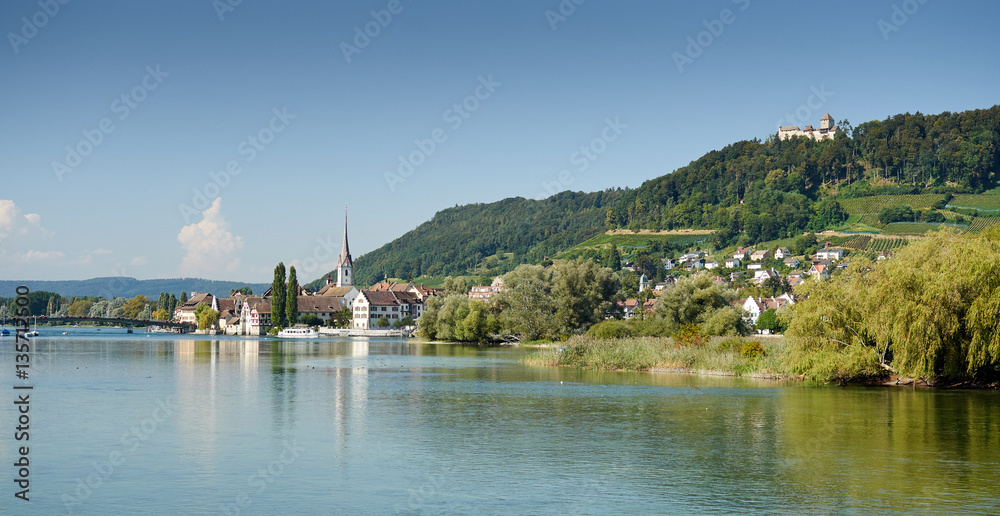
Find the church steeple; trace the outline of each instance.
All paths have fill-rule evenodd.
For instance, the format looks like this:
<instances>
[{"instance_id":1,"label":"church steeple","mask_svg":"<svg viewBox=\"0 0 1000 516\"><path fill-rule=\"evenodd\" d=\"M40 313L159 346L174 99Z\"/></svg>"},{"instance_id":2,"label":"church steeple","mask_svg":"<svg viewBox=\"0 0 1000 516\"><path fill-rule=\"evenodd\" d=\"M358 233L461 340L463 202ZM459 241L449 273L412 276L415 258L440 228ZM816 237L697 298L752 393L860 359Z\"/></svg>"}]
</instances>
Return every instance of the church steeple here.
<instances>
[{"instance_id":1,"label":"church steeple","mask_svg":"<svg viewBox=\"0 0 1000 516\"><path fill-rule=\"evenodd\" d=\"M353 286L353 281L352 277L353 269L353 264L349 249L347 227L347 207L345 206L344 238L341 252L338 260L337 271L337 286Z\"/></svg>"}]
</instances>

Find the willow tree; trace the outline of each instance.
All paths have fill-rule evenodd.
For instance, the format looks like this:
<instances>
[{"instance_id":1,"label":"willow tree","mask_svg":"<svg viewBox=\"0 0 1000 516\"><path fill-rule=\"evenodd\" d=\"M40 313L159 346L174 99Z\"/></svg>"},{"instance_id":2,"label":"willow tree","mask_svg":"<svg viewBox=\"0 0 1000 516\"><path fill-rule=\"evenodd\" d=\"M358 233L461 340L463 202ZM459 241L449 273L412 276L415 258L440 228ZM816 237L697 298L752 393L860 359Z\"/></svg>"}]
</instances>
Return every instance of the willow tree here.
<instances>
[{"instance_id":1,"label":"willow tree","mask_svg":"<svg viewBox=\"0 0 1000 516\"><path fill-rule=\"evenodd\" d=\"M747 330L740 311L731 304L738 296L733 289L715 282L711 273L703 271L693 276L683 278L663 290L654 307L654 317L664 320L667 333L672 334L679 330L682 325L698 325L703 335L722 335L745 334Z\"/></svg>"},{"instance_id":2,"label":"willow tree","mask_svg":"<svg viewBox=\"0 0 1000 516\"><path fill-rule=\"evenodd\" d=\"M808 299L794 307L788 333L791 337L790 357L793 369L817 376L848 378L878 375L878 368L902 375L929 379L940 376L955 378L976 378L1000 373L1000 230L977 237L944 230L896 251L891 260L876 264L855 262L847 273L805 289Z\"/></svg>"}]
</instances>

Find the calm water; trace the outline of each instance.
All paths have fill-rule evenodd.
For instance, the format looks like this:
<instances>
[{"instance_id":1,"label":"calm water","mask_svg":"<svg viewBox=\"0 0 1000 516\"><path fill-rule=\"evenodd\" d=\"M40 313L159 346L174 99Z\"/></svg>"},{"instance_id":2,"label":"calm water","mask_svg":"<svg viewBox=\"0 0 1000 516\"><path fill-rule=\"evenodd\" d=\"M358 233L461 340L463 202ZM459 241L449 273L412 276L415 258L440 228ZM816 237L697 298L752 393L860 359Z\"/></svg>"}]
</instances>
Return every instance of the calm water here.
<instances>
[{"instance_id":1,"label":"calm water","mask_svg":"<svg viewBox=\"0 0 1000 516\"><path fill-rule=\"evenodd\" d=\"M71 335L37 339L31 379L30 503L14 499L16 410L11 339L4 339L0 362L4 393L0 410L1 514L478 514L741 513L826 514L1000 513L1000 395L990 392L937 392L905 389L812 387L799 384L661 374L597 373L521 366L522 350L405 343L396 339L294 341L188 338L79 329Z\"/></svg>"}]
</instances>

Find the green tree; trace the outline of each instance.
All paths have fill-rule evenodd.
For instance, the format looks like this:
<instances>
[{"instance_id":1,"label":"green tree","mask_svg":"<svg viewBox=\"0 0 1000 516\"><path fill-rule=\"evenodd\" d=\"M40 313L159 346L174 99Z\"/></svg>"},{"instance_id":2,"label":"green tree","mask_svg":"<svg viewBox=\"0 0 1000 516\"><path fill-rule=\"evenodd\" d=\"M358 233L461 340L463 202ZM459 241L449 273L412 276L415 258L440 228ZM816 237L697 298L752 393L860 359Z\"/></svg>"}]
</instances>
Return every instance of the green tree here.
<instances>
[{"instance_id":1,"label":"green tree","mask_svg":"<svg viewBox=\"0 0 1000 516\"><path fill-rule=\"evenodd\" d=\"M387 318L383 316L379 318L376 322L376 327L382 329L389 328L390 324Z\"/></svg>"},{"instance_id":2,"label":"green tree","mask_svg":"<svg viewBox=\"0 0 1000 516\"><path fill-rule=\"evenodd\" d=\"M169 321L170 317L169 313L163 309L158 309L151 314L151 318L156 320L165 321Z\"/></svg>"},{"instance_id":3,"label":"green tree","mask_svg":"<svg viewBox=\"0 0 1000 516\"><path fill-rule=\"evenodd\" d=\"M301 316L300 316L298 320L299 322L308 326L318 326L322 325L323 321L320 317L313 313L307 313Z\"/></svg>"},{"instance_id":4,"label":"green tree","mask_svg":"<svg viewBox=\"0 0 1000 516\"><path fill-rule=\"evenodd\" d=\"M87 316L90 310L93 306L94 302L87 300L79 299L70 304L67 310L68 315L75 316Z\"/></svg>"},{"instance_id":5,"label":"green tree","mask_svg":"<svg viewBox=\"0 0 1000 516\"><path fill-rule=\"evenodd\" d=\"M167 309L168 315L169 320L172 320L176 309L178 304L178 301L174 294L170 294L169 299L169 304Z\"/></svg>"},{"instance_id":6,"label":"green tree","mask_svg":"<svg viewBox=\"0 0 1000 516\"><path fill-rule=\"evenodd\" d=\"M761 314L758 318L756 325L758 329L764 329L768 330L772 333L782 333L786 330L786 326L780 319L775 309L768 309Z\"/></svg>"},{"instance_id":7,"label":"green tree","mask_svg":"<svg viewBox=\"0 0 1000 516\"><path fill-rule=\"evenodd\" d=\"M450 276L445 278L443 286L445 296L455 294L468 295L469 289L464 278L454 278Z\"/></svg>"},{"instance_id":8,"label":"green tree","mask_svg":"<svg viewBox=\"0 0 1000 516\"><path fill-rule=\"evenodd\" d=\"M186 291L182 291L182 292L179 299L179 305L183 305L187 302L188 298Z\"/></svg>"},{"instance_id":9,"label":"green tree","mask_svg":"<svg viewBox=\"0 0 1000 516\"><path fill-rule=\"evenodd\" d=\"M298 294L299 286L295 267L291 266L289 270L289 277L287 286L285 316L289 325L295 324L298 319Z\"/></svg>"},{"instance_id":10,"label":"green tree","mask_svg":"<svg viewBox=\"0 0 1000 516\"><path fill-rule=\"evenodd\" d=\"M414 323L412 316L409 315L397 320L393 323L393 328L402 328L412 326Z\"/></svg>"},{"instance_id":11,"label":"green tree","mask_svg":"<svg viewBox=\"0 0 1000 516\"><path fill-rule=\"evenodd\" d=\"M271 322L274 327L285 327L288 323L285 311L285 299L286 295L285 274L285 267L283 263L279 262L274 271L274 276L271 288Z\"/></svg>"},{"instance_id":12,"label":"green tree","mask_svg":"<svg viewBox=\"0 0 1000 516\"><path fill-rule=\"evenodd\" d=\"M617 245L611 244L610 246L602 250L601 259L601 265L610 269L615 272L619 271L621 268L621 257Z\"/></svg>"},{"instance_id":13,"label":"green tree","mask_svg":"<svg viewBox=\"0 0 1000 516\"><path fill-rule=\"evenodd\" d=\"M219 312L209 307L204 303L199 303L196 307L195 312L195 316L199 331L200 330L211 329L216 327L219 319Z\"/></svg>"},{"instance_id":14,"label":"green tree","mask_svg":"<svg viewBox=\"0 0 1000 516\"><path fill-rule=\"evenodd\" d=\"M505 289L494 296L500 311L500 320L503 332L515 340L536 340L554 335L558 329L558 324L555 319L556 301L552 293L552 270L536 265L522 265L503 276Z\"/></svg>"},{"instance_id":15,"label":"green tree","mask_svg":"<svg viewBox=\"0 0 1000 516\"><path fill-rule=\"evenodd\" d=\"M149 300L143 295L137 295L126 302L122 308L123 308L124 317L136 319L146 306Z\"/></svg>"},{"instance_id":16,"label":"green tree","mask_svg":"<svg viewBox=\"0 0 1000 516\"><path fill-rule=\"evenodd\" d=\"M701 334L706 336L744 334L748 333L740 312L730 304L735 300L737 295L735 291L725 286L714 282L712 274L705 270L693 276L684 278L665 288L655 304L654 317L663 321L667 333L671 335L677 332L684 325L699 325Z\"/></svg>"},{"instance_id":17,"label":"green tree","mask_svg":"<svg viewBox=\"0 0 1000 516\"><path fill-rule=\"evenodd\" d=\"M237 291L243 295L248 296L253 295L252 288L249 286L244 286L237 289L231 289L230 297L234 295Z\"/></svg>"},{"instance_id":18,"label":"green tree","mask_svg":"<svg viewBox=\"0 0 1000 516\"><path fill-rule=\"evenodd\" d=\"M582 334L592 325L605 319L620 314L617 303L621 282L610 268L602 267L589 260L580 259L563 263L558 267L553 277L552 294L557 304L555 315L561 334Z\"/></svg>"}]
</instances>

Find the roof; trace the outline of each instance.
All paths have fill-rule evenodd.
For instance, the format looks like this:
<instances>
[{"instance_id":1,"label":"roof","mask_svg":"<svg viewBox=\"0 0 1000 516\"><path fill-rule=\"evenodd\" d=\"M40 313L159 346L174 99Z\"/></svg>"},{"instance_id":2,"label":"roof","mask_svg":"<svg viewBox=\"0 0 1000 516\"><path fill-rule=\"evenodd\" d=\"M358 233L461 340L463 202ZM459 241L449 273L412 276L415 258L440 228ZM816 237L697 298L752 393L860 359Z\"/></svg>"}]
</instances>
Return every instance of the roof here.
<instances>
[{"instance_id":1,"label":"roof","mask_svg":"<svg viewBox=\"0 0 1000 516\"><path fill-rule=\"evenodd\" d=\"M820 119L823 120L833 120L833 117L828 113L827 113Z\"/></svg>"},{"instance_id":2,"label":"roof","mask_svg":"<svg viewBox=\"0 0 1000 516\"><path fill-rule=\"evenodd\" d=\"M780 126L779 129L781 131L796 131L800 130L798 126Z\"/></svg>"},{"instance_id":3,"label":"roof","mask_svg":"<svg viewBox=\"0 0 1000 516\"><path fill-rule=\"evenodd\" d=\"M195 308L199 303L203 302L210 306L211 300L212 295L208 293L202 293L200 294L194 294L180 307L185 308Z\"/></svg>"},{"instance_id":4,"label":"roof","mask_svg":"<svg viewBox=\"0 0 1000 516\"><path fill-rule=\"evenodd\" d=\"M316 296L334 297L344 297L350 290L354 288L353 286L347 286L337 287L334 283L326 285L319 290L316 294Z\"/></svg>"},{"instance_id":5,"label":"roof","mask_svg":"<svg viewBox=\"0 0 1000 516\"><path fill-rule=\"evenodd\" d=\"M390 306L399 304L398 300L393 294L393 292L386 291L364 290L360 293L368 300L370 304L375 305Z\"/></svg>"},{"instance_id":6,"label":"roof","mask_svg":"<svg viewBox=\"0 0 1000 516\"><path fill-rule=\"evenodd\" d=\"M387 291L402 292L406 291L410 288L411 284L401 284L393 282L379 282L372 286L369 290L376 291Z\"/></svg>"},{"instance_id":7,"label":"roof","mask_svg":"<svg viewBox=\"0 0 1000 516\"><path fill-rule=\"evenodd\" d=\"M220 312L231 311L235 312L236 308L236 300L232 298L217 298L217 305Z\"/></svg>"},{"instance_id":8,"label":"roof","mask_svg":"<svg viewBox=\"0 0 1000 516\"><path fill-rule=\"evenodd\" d=\"M297 299L298 305L298 312L303 313L334 312L341 310L340 300L334 297L307 296L309 297L300 297Z\"/></svg>"}]
</instances>

